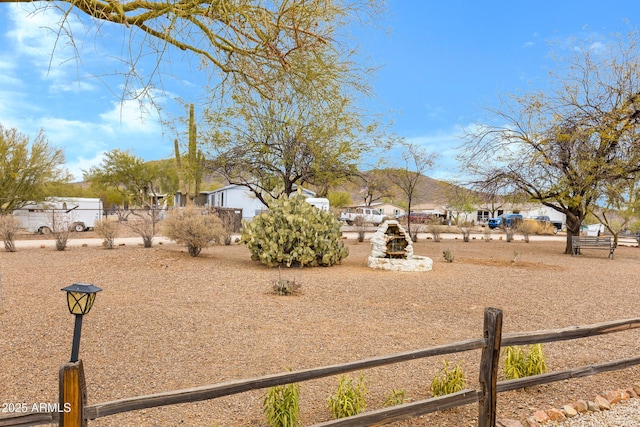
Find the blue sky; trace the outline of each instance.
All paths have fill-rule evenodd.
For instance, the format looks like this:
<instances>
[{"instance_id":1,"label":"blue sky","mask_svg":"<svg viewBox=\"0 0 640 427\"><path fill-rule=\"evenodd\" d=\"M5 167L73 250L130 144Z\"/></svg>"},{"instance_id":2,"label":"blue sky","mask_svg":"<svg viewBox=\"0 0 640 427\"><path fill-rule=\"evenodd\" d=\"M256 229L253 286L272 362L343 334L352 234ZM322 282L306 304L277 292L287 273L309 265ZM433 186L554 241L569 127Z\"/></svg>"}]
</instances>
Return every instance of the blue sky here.
<instances>
[{"instance_id":1,"label":"blue sky","mask_svg":"<svg viewBox=\"0 0 640 427\"><path fill-rule=\"evenodd\" d=\"M499 96L543 87L552 64L549 53L568 54L576 41L595 45L607 42L614 33L625 33L638 27L640 4L633 1L554 1L476 1L440 2L428 0L388 0L388 11L377 27L357 30L357 42L370 64L382 66L372 81L375 93L371 109L393 124L391 129L394 133L441 155L430 175L435 178L452 178L456 173L455 153L461 142L461 130L486 117L484 108L497 105ZM120 100L123 78L115 73L122 68L118 56L128 51L125 30L106 27L98 29L104 37L94 38L96 28L85 30L80 23L73 23L76 36L76 49L80 51L80 62L74 59L74 50L60 38L53 57L56 36L48 28L55 28L59 14L52 10L46 13L30 14L34 6L0 3L0 123L5 127L14 127L33 138L43 128L51 144L64 149L68 168L76 178L81 178L81 171L99 163L103 152L116 148L128 150L148 161L173 156L173 135L162 128L155 109L141 110L138 102ZM183 114L176 97L192 103L203 91L198 71L182 58L174 56L170 64L165 64L164 92L154 90L150 95L165 113Z\"/></svg>"}]
</instances>

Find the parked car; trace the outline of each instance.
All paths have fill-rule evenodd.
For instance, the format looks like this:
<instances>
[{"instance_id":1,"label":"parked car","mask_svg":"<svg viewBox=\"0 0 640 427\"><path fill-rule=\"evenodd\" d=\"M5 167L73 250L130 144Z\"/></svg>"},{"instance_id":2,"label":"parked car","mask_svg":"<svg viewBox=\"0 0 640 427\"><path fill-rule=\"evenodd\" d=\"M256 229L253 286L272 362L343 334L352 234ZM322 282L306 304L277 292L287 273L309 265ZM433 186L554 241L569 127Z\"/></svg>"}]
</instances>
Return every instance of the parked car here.
<instances>
[{"instance_id":1,"label":"parked car","mask_svg":"<svg viewBox=\"0 0 640 427\"><path fill-rule=\"evenodd\" d=\"M532 218L539 222L545 223L546 224L550 224L553 226L553 230L554 234L555 234L562 230L563 226L563 225L562 221L552 221L549 216L536 216Z\"/></svg>"},{"instance_id":2,"label":"parked car","mask_svg":"<svg viewBox=\"0 0 640 427\"><path fill-rule=\"evenodd\" d=\"M412 211L410 214L406 212L396 216L396 220L403 222L407 222L408 218L413 223L424 223L429 222L432 218L430 214L423 212L418 212Z\"/></svg>"},{"instance_id":3,"label":"parked car","mask_svg":"<svg viewBox=\"0 0 640 427\"><path fill-rule=\"evenodd\" d=\"M371 223L377 226L381 224L385 220L385 216L382 212L377 209L369 208L356 208L354 211L344 212L341 215L339 219L345 222L349 225L353 225L358 218L362 219L366 223Z\"/></svg>"},{"instance_id":4,"label":"parked car","mask_svg":"<svg viewBox=\"0 0 640 427\"><path fill-rule=\"evenodd\" d=\"M520 214L504 214L497 217L489 219L487 224L490 229L498 228L502 226L504 220L504 227L511 227L515 225L519 222L523 220L523 216Z\"/></svg>"}]
</instances>

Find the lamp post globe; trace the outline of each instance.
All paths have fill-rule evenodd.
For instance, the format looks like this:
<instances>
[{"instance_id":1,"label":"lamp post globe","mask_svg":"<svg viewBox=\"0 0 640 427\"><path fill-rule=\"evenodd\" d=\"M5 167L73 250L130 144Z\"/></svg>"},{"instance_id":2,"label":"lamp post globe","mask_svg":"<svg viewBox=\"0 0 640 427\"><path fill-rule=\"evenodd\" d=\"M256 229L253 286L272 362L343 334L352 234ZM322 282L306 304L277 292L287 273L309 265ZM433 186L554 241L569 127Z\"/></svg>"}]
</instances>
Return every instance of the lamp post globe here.
<instances>
[{"instance_id":1,"label":"lamp post globe","mask_svg":"<svg viewBox=\"0 0 640 427\"><path fill-rule=\"evenodd\" d=\"M72 347L71 362L78 362L78 357L82 323L82 317L90 311L95 300L96 293L103 289L91 284L75 283L60 290L67 292L67 303L70 313L75 315L75 322L73 342Z\"/></svg>"}]
</instances>

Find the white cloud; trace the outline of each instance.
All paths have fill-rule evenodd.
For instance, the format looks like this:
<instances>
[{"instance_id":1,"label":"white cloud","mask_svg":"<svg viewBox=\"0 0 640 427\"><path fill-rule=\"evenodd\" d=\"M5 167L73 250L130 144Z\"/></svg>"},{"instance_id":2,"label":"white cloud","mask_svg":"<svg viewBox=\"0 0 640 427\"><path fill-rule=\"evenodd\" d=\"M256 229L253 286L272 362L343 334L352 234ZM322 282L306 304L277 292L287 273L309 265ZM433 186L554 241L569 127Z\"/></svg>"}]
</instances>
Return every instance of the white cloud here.
<instances>
[{"instance_id":1,"label":"white cloud","mask_svg":"<svg viewBox=\"0 0 640 427\"><path fill-rule=\"evenodd\" d=\"M13 26L6 34L12 44L14 54L21 60L28 60L39 73L41 78L55 80L66 76L74 61L68 61L76 56L73 46L66 35L56 33L62 23L62 17L58 9L51 7L36 6L34 9L28 10L23 5L9 4L9 18ZM82 31L80 24L70 15L65 24L68 30L74 32Z\"/></svg>"},{"instance_id":2,"label":"white cloud","mask_svg":"<svg viewBox=\"0 0 640 427\"><path fill-rule=\"evenodd\" d=\"M104 124L108 126L111 132L126 132L148 134L161 133L158 114L152 107L136 100L126 100L112 103L112 108L107 112L100 114L100 118Z\"/></svg>"},{"instance_id":3,"label":"white cloud","mask_svg":"<svg viewBox=\"0 0 640 427\"><path fill-rule=\"evenodd\" d=\"M447 180L454 179L459 175L459 165L456 158L459 152L459 148L463 141L461 138L462 133L461 129L457 127L449 130L440 130L430 134L423 135L405 138L407 142L424 147L428 152L435 153L439 156L435 161L433 168L426 174L435 179Z\"/></svg>"},{"instance_id":4,"label":"white cloud","mask_svg":"<svg viewBox=\"0 0 640 427\"><path fill-rule=\"evenodd\" d=\"M62 118L50 117L44 117L40 122L46 133L48 138L54 144L58 141L65 142L65 146L72 147L77 151L84 152L89 151L86 142L87 140L102 136L109 131L109 126L78 120L70 120Z\"/></svg>"},{"instance_id":5,"label":"white cloud","mask_svg":"<svg viewBox=\"0 0 640 427\"><path fill-rule=\"evenodd\" d=\"M67 161L65 166L69 172L73 175L73 181L76 182L81 181L83 177L83 171L88 171L91 167L100 165L103 161L105 152L101 151L91 158L86 158L81 156L77 157L72 161Z\"/></svg>"}]
</instances>

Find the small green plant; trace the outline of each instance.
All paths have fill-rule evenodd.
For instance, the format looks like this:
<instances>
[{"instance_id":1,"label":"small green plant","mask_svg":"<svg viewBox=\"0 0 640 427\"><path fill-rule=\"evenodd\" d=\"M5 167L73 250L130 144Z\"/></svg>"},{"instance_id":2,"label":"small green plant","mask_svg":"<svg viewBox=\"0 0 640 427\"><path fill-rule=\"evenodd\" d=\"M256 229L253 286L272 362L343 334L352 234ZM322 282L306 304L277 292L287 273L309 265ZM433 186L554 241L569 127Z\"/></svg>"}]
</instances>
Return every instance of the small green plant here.
<instances>
[{"instance_id":1,"label":"small green plant","mask_svg":"<svg viewBox=\"0 0 640 427\"><path fill-rule=\"evenodd\" d=\"M391 389L385 400L383 404L384 407L389 407L404 404L408 399L404 390L399 390Z\"/></svg>"},{"instance_id":2,"label":"small green plant","mask_svg":"<svg viewBox=\"0 0 640 427\"><path fill-rule=\"evenodd\" d=\"M431 390L434 397L441 396L461 391L466 387L466 379L462 367L457 363L453 368L449 368L449 363L445 359L444 366L436 377L433 378L431 385Z\"/></svg>"},{"instance_id":3,"label":"small green plant","mask_svg":"<svg viewBox=\"0 0 640 427\"><path fill-rule=\"evenodd\" d=\"M443 256L446 262L451 263L454 261L454 256L449 249L447 249L443 251Z\"/></svg>"},{"instance_id":4,"label":"small green plant","mask_svg":"<svg viewBox=\"0 0 640 427\"><path fill-rule=\"evenodd\" d=\"M504 374L507 379L516 379L529 376L541 374L547 372L547 368L542 349L542 344L534 344L528 348L528 351L523 350L521 346L514 346L506 347L504 351Z\"/></svg>"},{"instance_id":5,"label":"small green plant","mask_svg":"<svg viewBox=\"0 0 640 427\"><path fill-rule=\"evenodd\" d=\"M278 295L282 296L286 296L295 294L301 286L301 285L294 280L283 279L279 279L273 283L273 288L274 292Z\"/></svg>"},{"instance_id":6,"label":"small green plant","mask_svg":"<svg viewBox=\"0 0 640 427\"><path fill-rule=\"evenodd\" d=\"M512 259L511 263L515 265L520 254L519 252L515 251L514 250Z\"/></svg>"},{"instance_id":7,"label":"small green plant","mask_svg":"<svg viewBox=\"0 0 640 427\"><path fill-rule=\"evenodd\" d=\"M278 269L278 279L273 282L272 288L274 292L278 295L282 296L286 296L295 294L301 286L301 285L294 280L282 279L281 275L280 266Z\"/></svg>"},{"instance_id":8,"label":"small green plant","mask_svg":"<svg viewBox=\"0 0 640 427\"><path fill-rule=\"evenodd\" d=\"M354 384L353 379L346 375L342 375L336 392L328 398L327 405L334 419L349 417L362 412L366 409L366 404L365 399L367 391L364 379L364 375L360 374L358 383Z\"/></svg>"},{"instance_id":9,"label":"small green plant","mask_svg":"<svg viewBox=\"0 0 640 427\"><path fill-rule=\"evenodd\" d=\"M263 402L263 410L268 424L273 427L292 427L301 425L299 405L299 399L300 387L298 383L289 384L272 387L268 389Z\"/></svg>"}]
</instances>

